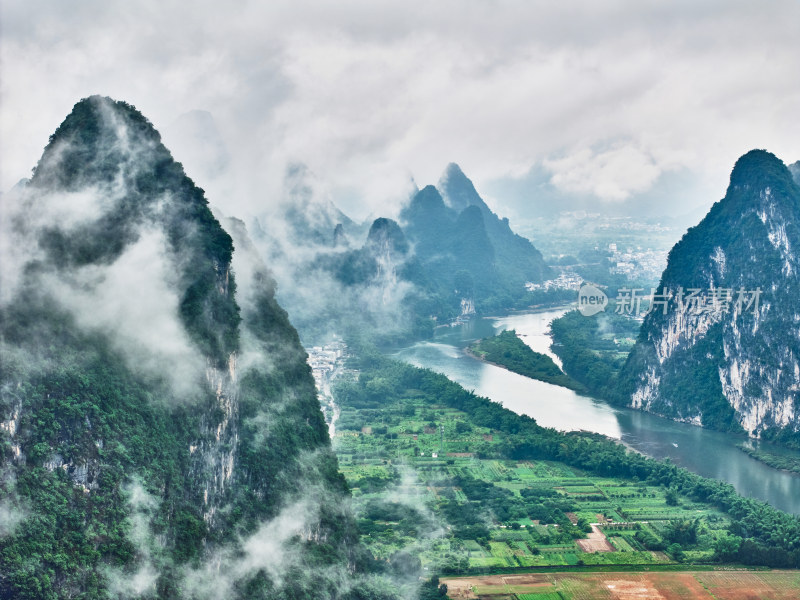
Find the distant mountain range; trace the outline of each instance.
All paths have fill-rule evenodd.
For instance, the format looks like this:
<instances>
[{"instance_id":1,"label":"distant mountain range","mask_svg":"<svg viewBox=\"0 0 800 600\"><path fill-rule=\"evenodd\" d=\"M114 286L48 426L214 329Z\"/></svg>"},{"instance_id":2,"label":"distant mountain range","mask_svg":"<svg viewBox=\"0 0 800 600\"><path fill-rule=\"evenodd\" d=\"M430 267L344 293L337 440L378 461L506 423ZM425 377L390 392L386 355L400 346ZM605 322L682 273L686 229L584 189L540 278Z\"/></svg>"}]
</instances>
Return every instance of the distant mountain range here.
<instances>
[{"instance_id":1,"label":"distant mountain range","mask_svg":"<svg viewBox=\"0 0 800 600\"><path fill-rule=\"evenodd\" d=\"M508 221L492 212L457 165L448 165L437 187L429 185L414 194L400 212L399 223L382 217L360 226L341 212L329 199L314 195L309 173L302 167L292 168L287 175L288 198L280 217L286 224L284 233L261 232L260 220L253 228L278 276L281 297L293 308L292 317L302 332L319 333L329 329L341 331L353 328L383 332L396 337L429 335L436 320L446 322L465 311L484 313L527 307L535 298L524 286L529 282L539 283L553 275L539 252L527 239L512 232ZM319 292L309 297L309 286Z\"/></svg>"},{"instance_id":2,"label":"distant mountain range","mask_svg":"<svg viewBox=\"0 0 800 600\"><path fill-rule=\"evenodd\" d=\"M401 214L401 221L414 248L416 256L427 273L432 285L440 294L474 298L478 311L491 311L513 306L526 298L525 283L530 282L538 283L552 276L540 252L527 239L516 234L511 230L508 219L502 219L492 212L477 192L472 183L455 163L446 168L437 188L428 186L418 192Z\"/></svg>"}]
</instances>

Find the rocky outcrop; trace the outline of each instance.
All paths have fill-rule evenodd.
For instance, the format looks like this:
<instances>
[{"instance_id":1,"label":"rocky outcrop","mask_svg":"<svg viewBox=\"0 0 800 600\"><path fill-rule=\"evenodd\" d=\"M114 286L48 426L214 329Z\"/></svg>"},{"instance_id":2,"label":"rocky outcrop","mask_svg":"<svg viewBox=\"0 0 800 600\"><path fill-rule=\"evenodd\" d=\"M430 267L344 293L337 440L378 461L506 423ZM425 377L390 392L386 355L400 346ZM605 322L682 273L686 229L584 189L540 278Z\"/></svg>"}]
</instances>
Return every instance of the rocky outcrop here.
<instances>
[{"instance_id":1,"label":"rocky outcrop","mask_svg":"<svg viewBox=\"0 0 800 600\"><path fill-rule=\"evenodd\" d=\"M714 205L704 220L689 231L672 250L658 292L669 298L665 311L663 304L646 316L638 340L620 377L630 406L719 429L741 429L754 436L791 438L800 426L800 312L798 308L800 252L800 189L783 162L765 151L752 151L740 158L733 171L726 197Z\"/></svg>"}]
</instances>

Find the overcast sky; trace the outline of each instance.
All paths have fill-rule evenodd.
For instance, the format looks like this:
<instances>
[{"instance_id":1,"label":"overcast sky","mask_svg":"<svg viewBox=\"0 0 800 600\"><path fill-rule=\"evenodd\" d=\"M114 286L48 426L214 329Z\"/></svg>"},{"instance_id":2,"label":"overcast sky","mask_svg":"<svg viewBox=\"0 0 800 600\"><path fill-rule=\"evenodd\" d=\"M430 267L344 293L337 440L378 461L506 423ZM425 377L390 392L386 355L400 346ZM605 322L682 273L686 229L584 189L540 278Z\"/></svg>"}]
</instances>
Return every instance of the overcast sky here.
<instances>
[{"instance_id":1,"label":"overcast sky","mask_svg":"<svg viewBox=\"0 0 800 600\"><path fill-rule=\"evenodd\" d=\"M557 200L566 209L581 206L669 213L707 205L722 196L735 159L751 148L767 148L789 163L800 159L800 1L762 1L489 1L437 0L306 2L138 2L5 0L2 4L1 54L0 185L4 191L30 173L50 135L78 99L98 92L134 104L162 131L194 108L211 112L229 153L239 183L229 197L209 200L230 209L275 200L288 162L305 162L345 210L359 217L382 212L406 192L411 176L420 185L435 183L447 162L458 162L493 206L513 216L529 216ZM192 172L186 160L188 172L203 185L205 174Z\"/></svg>"}]
</instances>

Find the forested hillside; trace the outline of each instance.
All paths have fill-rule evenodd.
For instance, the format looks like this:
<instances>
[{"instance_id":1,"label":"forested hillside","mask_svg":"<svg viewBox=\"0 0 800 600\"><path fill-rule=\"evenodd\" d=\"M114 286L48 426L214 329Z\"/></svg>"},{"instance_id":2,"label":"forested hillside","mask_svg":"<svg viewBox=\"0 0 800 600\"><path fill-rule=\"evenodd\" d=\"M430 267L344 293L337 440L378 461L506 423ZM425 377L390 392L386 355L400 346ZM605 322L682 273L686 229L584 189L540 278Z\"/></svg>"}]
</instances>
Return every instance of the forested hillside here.
<instances>
[{"instance_id":1,"label":"forested hillside","mask_svg":"<svg viewBox=\"0 0 800 600\"><path fill-rule=\"evenodd\" d=\"M52 137L31 179L8 200L4 234L15 240L13 268L3 272L0 420L1 493L0 597L33 599L74 597L243 598L309 598L383 597L359 573L373 568L371 558L359 547L356 526L347 511L348 488L337 469L304 351L282 308L274 301L274 281L248 243L243 227L230 222L237 246L210 211L204 194L175 162L151 124L132 106L100 96L80 101Z\"/></svg>"}]
</instances>

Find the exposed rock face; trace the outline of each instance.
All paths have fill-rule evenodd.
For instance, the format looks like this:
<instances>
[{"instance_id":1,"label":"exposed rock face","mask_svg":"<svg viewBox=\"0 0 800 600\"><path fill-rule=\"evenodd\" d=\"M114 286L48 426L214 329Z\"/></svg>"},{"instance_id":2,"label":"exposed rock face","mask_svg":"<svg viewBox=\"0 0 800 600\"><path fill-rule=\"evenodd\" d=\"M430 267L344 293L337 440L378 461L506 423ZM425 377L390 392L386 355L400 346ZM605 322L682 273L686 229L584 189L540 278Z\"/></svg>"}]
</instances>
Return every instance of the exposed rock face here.
<instances>
[{"instance_id":1,"label":"exposed rock face","mask_svg":"<svg viewBox=\"0 0 800 600\"><path fill-rule=\"evenodd\" d=\"M700 225L690 229L670 253L659 291L672 295L665 315L662 305L646 316L637 343L621 375L630 406L703 425L723 429L742 429L752 435L790 439L800 426L800 279L800 189L784 163L766 151L751 151L736 162L725 198L715 204ZM690 290L700 290L693 298Z\"/></svg>"}]
</instances>

